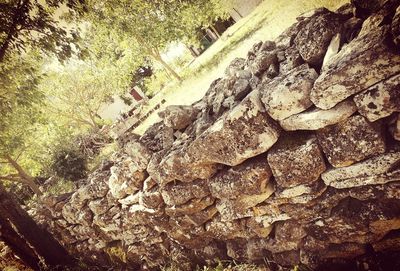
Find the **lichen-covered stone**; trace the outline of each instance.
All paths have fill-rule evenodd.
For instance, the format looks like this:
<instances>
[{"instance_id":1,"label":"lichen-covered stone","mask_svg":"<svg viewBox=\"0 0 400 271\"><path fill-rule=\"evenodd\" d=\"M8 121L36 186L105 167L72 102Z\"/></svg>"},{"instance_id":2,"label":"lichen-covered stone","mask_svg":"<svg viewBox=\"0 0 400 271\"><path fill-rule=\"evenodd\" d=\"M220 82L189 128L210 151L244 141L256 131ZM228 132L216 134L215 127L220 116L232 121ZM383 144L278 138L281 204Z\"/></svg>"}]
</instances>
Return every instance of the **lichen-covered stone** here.
<instances>
[{"instance_id":1,"label":"lichen-covered stone","mask_svg":"<svg viewBox=\"0 0 400 271\"><path fill-rule=\"evenodd\" d=\"M309 96L314 82L318 76L314 69L310 68L306 64L292 70L289 74L282 78L278 78L268 83L262 85L260 89L261 91L261 99L269 115L276 120L281 120L293 115L301 112L312 106L312 103Z\"/></svg>"},{"instance_id":2,"label":"lichen-covered stone","mask_svg":"<svg viewBox=\"0 0 400 271\"><path fill-rule=\"evenodd\" d=\"M274 122L267 115L259 99L258 91L253 91L237 106L224 117L218 121L193 142L188 148L188 155L192 157L194 161L200 165L202 164L219 163L232 166L238 165L245 160L267 151L277 140L279 135L279 129Z\"/></svg>"},{"instance_id":3,"label":"lichen-covered stone","mask_svg":"<svg viewBox=\"0 0 400 271\"><path fill-rule=\"evenodd\" d=\"M192 106L180 105L171 105L166 107L163 120L165 125L176 130L180 130L186 128L197 116L198 111L193 107Z\"/></svg>"},{"instance_id":4,"label":"lichen-covered stone","mask_svg":"<svg viewBox=\"0 0 400 271\"><path fill-rule=\"evenodd\" d=\"M379 82L392 76L400 71L400 56L388 48L383 42L388 34L388 28L385 26L379 27L379 22L383 21L383 18L379 16L372 16L364 22L363 27L358 37L342 48L339 53L333 56L328 67L324 70L316 81L311 92L311 99L316 106L322 109L327 109L331 108L341 101L352 95L360 92Z\"/></svg>"},{"instance_id":5,"label":"lichen-covered stone","mask_svg":"<svg viewBox=\"0 0 400 271\"><path fill-rule=\"evenodd\" d=\"M291 187L303 184L306 184L314 182L319 179L321 173L326 170L324 159L321 150L320 150L315 137L304 136L300 137L296 135L294 138L289 134L270 150L268 154L268 162L272 170L272 172L279 187Z\"/></svg>"},{"instance_id":6,"label":"lichen-covered stone","mask_svg":"<svg viewBox=\"0 0 400 271\"><path fill-rule=\"evenodd\" d=\"M225 75L230 76L234 75L239 71L244 69L246 60L243 58L236 58L234 59L233 59L226 69L225 71Z\"/></svg>"},{"instance_id":7,"label":"lichen-covered stone","mask_svg":"<svg viewBox=\"0 0 400 271\"><path fill-rule=\"evenodd\" d=\"M362 116L357 115L350 118L343 122L318 130L317 135L318 140L329 162L335 167L343 167L348 166L354 163L375 155L381 154L385 152L385 143L381 133L379 125L373 125L370 123Z\"/></svg>"},{"instance_id":8,"label":"lichen-covered stone","mask_svg":"<svg viewBox=\"0 0 400 271\"><path fill-rule=\"evenodd\" d=\"M238 198L234 199L221 199L217 201L216 207L219 212L221 216L221 221L229 221L234 220L239 218L250 217L253 215L253 211L249 208L253 207L269 198L275 190L273 185L271 182L261 193L252 195L244 195Z\"/></svg>"},{"instance_id":9,"label":"lichen-covered stone","mask_svg":"<svg viewBox=\"0 0 400 271\"><path fill-rule=\"evenodd\" d=\"M342 102L338 104L334 107L328 110L324 110L317 108L313 108L304 112L294 115L280 121L280 124L283 129L287 131L304 130L317 130L325 127L329 125L332 125L345 120L355 113L357 111L357 107L351 99Z\"/></svg>"},{"instance_id":10,"label":"lichen-covered stone","mask_svg":"<svg viewBox=\"0 0 400 271\"><path fill-rule=\"evenodd\" d=\"M274 63L277 63L277 57L275 52L260 51L262 52L258 53L256 57L251 64L250 67L252 74L257 76L262 74L263 72L267 70L270 65Z\"/></svg>"},{"instance_id":11,"label":"lichen-covered stone","mask_svg":"<svg viewBox=\"0 0 400 271\"><path fill-rule=\"evenodd\" d=\"M160 121L160 122L154 124L148 129L146 131L140 138L140 142L150 150L154 152L158 152L160 151L169 149L172 145L174 139L173 135L174 131L173 129L164 125L164 122Z\"/></svg>"},{"instance_id":12,"label":"lichen-covered stone","mask_svg":"<svg viewBox=\"0 0 400 271\"><path fill-rule=\"evenodd\" d=\"M300 54L305 61L313 65L317 65L321 63L331 40L334 35L340 31L341 23L341 17L334 13L327 11L327 12L312 17L309 21L306 26L301 29L300 30L295 39L294 42Z\"/></svg>"},{"instance_id":13,"label":"lichen-covered stone","mask_svg":"<svg viewBox=\"0 0 400 271\"><path fill-rule=\"evenodd\" d=\"M288 73L295 68L303 64L305 62L304 61L300 55L296 47L293 46L288 48L284 51L284 55L280 58L284 58L280 63L279 72L282 74L286 74ZM280 55L278 52L277 56L279 57Z\"/></svg>"},{"instance_id":14,"label":"lichen-covered stone","mask_svg":"<svg viewBox=\"0 0 400 271\"><path fill-rule=\"evenodd\" d=\"M115 198L120 199L139 190L142 186L142 184L146 177L145 172L133 169L133 173L129 174L129 165L121 168L114 166L111 169L111 175L108 181L108 186L109 184L110 191ZM122 169L126 169L123 171Z\"/></svg>"},{"instance_id":15,"label":"lichen-covered stone","mask_svg":"<svg viewBox=\"0 0 400 271\"><path fill-rule=\"evenodd\" d=\"M209 180L208 183L212 196L223 199L230 199L237 198L244 195L250 195L259 194L265 192L268 183L272 174L265 156L261 156L246 160L243 164L241 164L220 172Z\"/></svg>"},{"instance_id":16,"label":"lichen-covered stone","mask_svg":"<svg viewBox=\"0 0 400 271\"><path fill-rule=\"evenodd\" d=\"M386 80L380 82L372 86L366 90L354 96L354 100L356 104L361 115L365 116L368 120L372 122L382 118L388 116L394 112L400 112L400 74L398 74L393 76Z\"/></svg>"},{"instance_id":17,"label":"lichen-covered stone","mask_svg":"<svg viewBox=\"0 0 400 271\"><path fill-rule=\"evenodd\" d=\"M373 184L383 184L394 181L400 181L400 170L395 167L400 161L400 152L389 152L389 153L374 157L365 161L346 167L328 170L322 174L322 178L327 185L332 186L339 189L370 185Z\"/></svg>"},{"instance_id":18,"label":"lichen-covered stone","mask_svg":"<svg viewBox=\"0 0 400 271\"><path fill-rule=\"evenodd\" d=\"M163 199L166 204L171 206L174 205L180 205L185 203L194 198L203 198L210 193L206 181L202 180L198 180L190 183L172 182L161 188L161 194Z\"/></svg>"}]
</instances>

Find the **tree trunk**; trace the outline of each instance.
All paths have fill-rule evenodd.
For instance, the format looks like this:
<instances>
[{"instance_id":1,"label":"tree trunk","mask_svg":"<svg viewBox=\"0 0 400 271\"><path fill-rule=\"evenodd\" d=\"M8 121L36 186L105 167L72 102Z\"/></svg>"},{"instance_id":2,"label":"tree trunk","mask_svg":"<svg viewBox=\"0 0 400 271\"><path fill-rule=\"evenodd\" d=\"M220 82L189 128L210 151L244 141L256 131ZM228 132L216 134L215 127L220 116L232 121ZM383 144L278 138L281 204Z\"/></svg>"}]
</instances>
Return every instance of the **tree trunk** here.
<instances>
[{"instance_id":1,"label":"tree trunk","mask_svg":"<svg viewBox=\"0 0 400 271\"><path fill-rule=\"evenodd\" d=\"M5 157L7 160L14 168L16 170L23 181L22 182L28 185L33 191L33 192L39 196L43 194L42 193L40 190L39 186L35 183L34 178L27 173L18 163L18 162L13 159L10 155L6 155Z\"/></svg>"},{"instance_id":2,"label":"tree trunk","mask_svg":"<svg viewBox=\"0 0 400 271\"><path fill-rule=\"evenodd\" d=\"M71 266L76 262L61 245L45 230L40 228L21 206L17 202L10 193L9 194L0 183L0 219L10 221L20 236L25 239L37 254L44 259L45 263L50 266Z\"/></svg>"},{"instance_id":3,"label":"tree trunk","mask_svg":"<svg viewBox=\"0 0 400 271\"><path fill-rule=\"evenodd\" d=\"M221 38L221 36L217 29L212 25L209 26L210 28L213 32L214 33L216 34L218 38Z\"/></svg>"},{"instance_id":4,"label":"tree trunk","mask_svg":"<svg viewBox=\"0 0 400 271\"><path fill-rule=\"evenodd\" d=\"M155 56L157 55L152 56L159 62L160 62L167 71L174 77L179 81L182 81L182 79L174 69L167 63L162 59L161 55Z\"/></svg>"},{"instance_id":5,"label":"tree trunk","mask_svg":"<svg viewBox=\"0 0 400 271\"><path fill-rule=\"evenodd\" d=\"M13 252L17 256L28 266L35 270L40 270L40 260L38 256L27 243L12 227L12 226L8 220L3 218L0 209L0 238Z\"/></svg>"}]
</instances>

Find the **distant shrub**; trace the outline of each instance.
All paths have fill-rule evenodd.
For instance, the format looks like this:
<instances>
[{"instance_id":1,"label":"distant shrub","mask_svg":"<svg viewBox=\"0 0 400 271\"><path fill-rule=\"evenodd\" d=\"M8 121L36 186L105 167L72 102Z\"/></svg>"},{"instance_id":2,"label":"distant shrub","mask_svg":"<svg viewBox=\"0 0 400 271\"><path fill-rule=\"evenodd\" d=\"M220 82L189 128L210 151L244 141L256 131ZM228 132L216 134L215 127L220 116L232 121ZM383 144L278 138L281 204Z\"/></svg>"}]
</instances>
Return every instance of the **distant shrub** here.
<instances>
[{"instance_id":1,"label":"distant shrub","mask_svg":"<svg viewBox=\"0 0 400 271\"><path fill-rule=\"evenodd\" d=\"M74 182L84 178L87 176L87 159L78 149L69 147L61 147L54 152L52 162L51 169L57 176L62 178L66 180L69 180Z\"/></svg>"}]
</instances>

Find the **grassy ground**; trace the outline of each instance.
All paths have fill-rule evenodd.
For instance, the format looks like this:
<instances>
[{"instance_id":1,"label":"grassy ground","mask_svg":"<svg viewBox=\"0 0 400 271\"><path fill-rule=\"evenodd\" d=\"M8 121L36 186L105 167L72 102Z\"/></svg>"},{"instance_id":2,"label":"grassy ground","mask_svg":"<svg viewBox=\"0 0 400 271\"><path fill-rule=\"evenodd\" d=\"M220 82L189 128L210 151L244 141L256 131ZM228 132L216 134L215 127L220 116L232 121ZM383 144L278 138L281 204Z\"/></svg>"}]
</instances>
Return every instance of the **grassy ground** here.
<instances>
[{"instance_id":1,"label":"grassy ground","mask_svg":"<svg viewBox=\"0 0 400 271\"><path fill-rule=\"evenodd\" d=\"M283 0L265 0L250 14L235 24L224 33L221 38L191 64L184 72L184 80L180 83L172 82L150 100L149 104L145 111L148 111L164 99L166 100L165 104L160 108L161 110L167 106L173 104L190 104L202 98L212 81L219 77L222 77L225 69L235 57L246 57L247 53L255 42L260 41L273 40L285 29L295 22L296 17L303 13L318 7L324 6L333 11L350 0L299 0L295 1ZM152 124L160 120L156 112L154 112L139 126L135 130L136 133L141 134Z\"/></svg>"}]
</instances>

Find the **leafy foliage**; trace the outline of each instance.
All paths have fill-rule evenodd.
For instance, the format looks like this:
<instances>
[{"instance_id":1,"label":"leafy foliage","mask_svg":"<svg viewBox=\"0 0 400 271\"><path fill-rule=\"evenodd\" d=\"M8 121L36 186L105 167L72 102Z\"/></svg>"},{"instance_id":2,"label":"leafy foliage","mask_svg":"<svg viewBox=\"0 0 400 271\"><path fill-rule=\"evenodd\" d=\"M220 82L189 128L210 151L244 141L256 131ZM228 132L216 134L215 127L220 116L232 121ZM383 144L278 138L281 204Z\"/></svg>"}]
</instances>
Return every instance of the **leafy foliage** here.
<instances>
[{"instance_id":1,"label":"leafy foliage","mask_svg":"<svg viewBox=\"0 0 400 271\"><path fill-rule=\"evenodd\" d=\"M87 161L83 154L78 150L74 148L69 148L62 147L54 153L53 159L53 163L51 167L55 174L59 177L72 181L77 181L81 179L86 177L87 171Z\"/></svg>"},{"instance_id":2,"label":"leafy foliage","mask_svg":"<svg viewBox=\"0 0 400 271\"><path fill-rule=\"evenodd\" d=\"M71 43L76 42L79 36L76 30L72 29L68 31L59 25L55 19L54 12L65 4L71 13L75 10L78 4L81 8L79 11L84 11L83 0L47 0L43 1L25 0L7 0L0 3L0 61L2 61L7 54L11 54L16 51L20 52L25 51L28 47L33 46L47 53L50 52L56 54L60 60L65 60L72 55L72 50ZM79 47L74 48L79 50Z\"/></svg>"}]
</instances>

